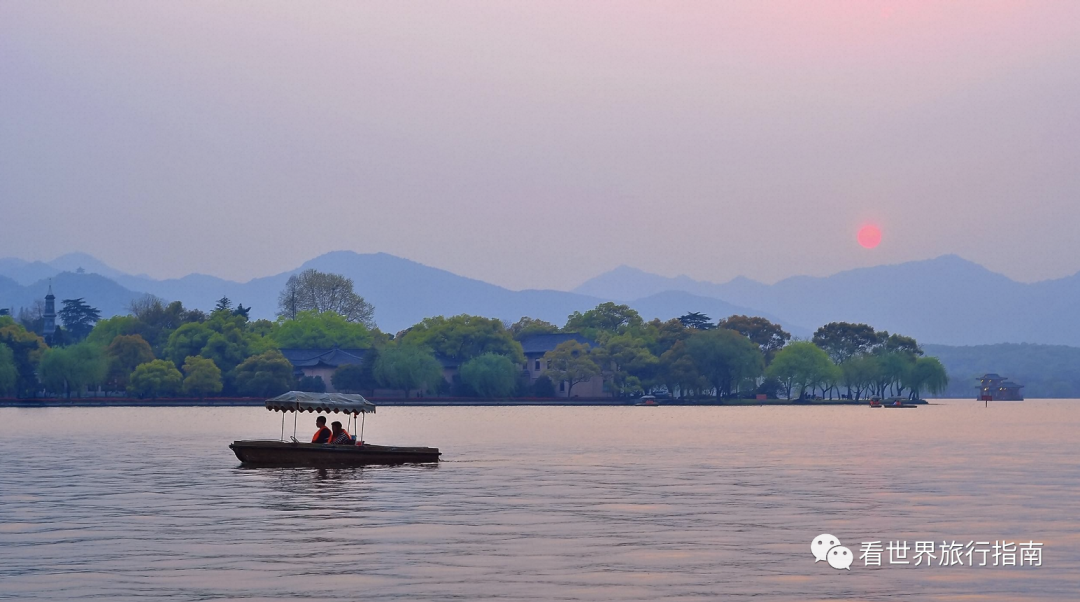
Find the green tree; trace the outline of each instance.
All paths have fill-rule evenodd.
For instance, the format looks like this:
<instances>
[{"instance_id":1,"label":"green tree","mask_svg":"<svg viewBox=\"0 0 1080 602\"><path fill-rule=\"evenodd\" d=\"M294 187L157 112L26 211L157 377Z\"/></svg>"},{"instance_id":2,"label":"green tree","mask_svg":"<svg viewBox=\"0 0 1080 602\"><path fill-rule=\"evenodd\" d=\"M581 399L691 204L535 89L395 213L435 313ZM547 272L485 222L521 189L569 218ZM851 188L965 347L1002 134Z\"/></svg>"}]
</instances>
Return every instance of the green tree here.
<instances>
[{"instance_id":1,"label":"green tree","mask_svg":"<svg viewBox=\"0 0 1080 602\"><path fill-rule=\"evenodd\" d=\"M648 350L645 338L626 333L609 337L598 349L593 350L594 360L610 374L610 380L613 390L620 394L634 394L655 384L657 379L660 367L660 360Z\"/></svg>"},{"instance_id":2,"label":"green tree","mask_svg":"<svg viewBox=\"0 0 1080 602\"><path fill-rule=\"evenodd\" d=\"M178 394L182 386L183 376L173 363L165 360L155 360L138 366L129 377L128 394L141 398L171 397Z\"/></svg>"},{"instance_id":3,"label":"green tree","mask_svg":"<svg viewBox=\"0 0 1080 602\"><path fill-rule=\"evenodd\" d=\"M232 301L226 296L224 296L218 300L215 305L214 312L223 311L232 313L233 309Z\"/></svg>"},{"instance_id":4,"label":"green tree","mask_svg":"<svg viewBox=\"0 0 1080 602\"><path fill-rule=\"evenodd\" d=\"M371 330L375 327L373 306L354 292L352 280L341 275L321 272L313 269L309 269L290 277L285 287L279 295L279 307L278 316L293 320L300 312L307 311L338 313L350 322L362 323Z\"/></svg>"},{"instance_id":5,"label":"green tree","mask_svg":"<svg viewBox=\"0 0 1080 602\"><path fill-rule=\"evenodd\" d=\"M600 339L600 333L616 333L643 326L643 321L638 312L625 305L621 305L610 302L600 303L596 308L583 312L575 312L570 315L564 328L564 332L578 332L594 339Z\"/></svg>"},{"instance_id":6,"label":"green tree","mask_svg":"<svg viewBox=\"0 0 1080 602\"><path fill-rule=\"evenodd\" d=\"M713 324L710 317L700 312L690 312L676 319L686 328L696 330L710 330L718 327Z\"/></svg>"},{"instance_id":7,"label":"green tree","mask_svg":"<svg viewBox=\"0 0 1080 602\"><path fill-rule=\"evenodd\" d=\"M306 375L298 379L297 390L307 392L318 393L322 393L326 392L326 385L321 376L317 375L313 376L308 376Z\"/></svg>"},{"instance_id":8,"label":"green tree","mask_svg":"<svg viewBox=\"0 0 1080 602\"><path fill-rule=\"evenodd\" d=\"M292 364L278 350L271 350L249 357L235 368L234 377L237 389L241 395L256 397L272 397L289 391L294 383Z\"/></svg>"},{"instance_id":9,"label":"green tree","mask_svg":"<svg viewBox=\"0 0 1080 602\"><path fill-rule=\"evenodd\" d=\"M373 347L365 351L360 363L342 365L337 368L331 378L331 382L336 390L346 392L373 391L378 385L374 371L374 367L379 355L379 350Z\"/></svg>"},{"instance_id":10,"label":"green tree","mask_svg":"<svg viewBox=\"0 0 1080 602\"><path fill-rule=\"evenodd\" d=\"M200 354L215 331L204 323L192 322L181 325L169 335L163 351L164 357L179 365L185 361L187 357Z\"/></svg>"},{"instance_id":11,"label":"green tree","mask_svg":"<svg viewBox=\"0 0 1080 602\"><path fill-rule=\"evenodd\" d=\"M492 353L485 353L469 360L460 367L459 372L462 382L469 386L481 397L508 397L513 393L517 385L517 377L521 369L505 356Z\"/></svg>"},{"instance_id":12,"label":"green tree","mask_svg":"<svg viewBox=\"0 0 1080 602\"><path fill-rule=\"evenodd\" d=\"M673 348L676 343L687 340L694 331L685 327L678 319L672 319L665 322L655 319L648 323L644 329L644 336L645 344L653 355L659 357L669 350Z\"/></svg>"},{"instance_id":13,"label":"green tree","mask_svg":"<svg viewBox=\"0 0 1080 602\"><path fill-rule=\"evenodd\" d=\"M330 312L300 311L294 319L279 319L276 328L271 336L280 348L312 349L329 348L345 348L358 349L370 347L373 340L372 334L364 324L357 322L350 322L338 313Z\"/></svg>"},{"instance_id":14,"label":"green tree","mask_svg":"<svg viewBox=\"0 0 1080 602\"><path fill-rule=\"evenodd\" d=\"M759 346L765 358L766 364L770 363L777 352L785 346L791 337L790 333L783 330L781 326L761 317L751 317L743 315L733 315L719 322L718 327L722 329L728 329L733 330L747 337L753 342Z\"/></svg>"},{"instance_id":15,"label":"green tree","mask_svg":"<svg viewBox=\"0 0 1080 602\"><path fill-rule=\"evenodd\" d=\"M95 324L101 317L101 311L86 304L83 297L76 299L63 299L62 308L58 311L58 315L69 335L69 341L76 342L85 339L93 329Z\"/></svg>"},{"instance_id":16,"label":"green tree","mask_svg":"<svg viewBox=\"0 0 1080 602\"><path fill-rule=\"evenodd\" d=\"M885 396L886 388L891 388L897 397L902 395L907 383L911 380L911 374L916 362L916 355L905 351L889 351L879 350L877 355L881 368L879 373L878 388L879 395Z\"/></svg>"},{"instance_id":17,"label":"green tree","mask_svg":"<svg viewBox=\"0 0 1080 602\"><path fill-rule=\"evenodd\" d=\"M803 397L807 389L812 389L835 375L835 366L825 351L813 343L807 342L793 342L778 352L766 372L766 376L778 379L783 385L787 398L790 399L792 390L798 388L799 398Z\"/></svg>"},{"instance_id":18,"label":"green tree","mask_svg":"<svg viewBox=\"0 0 1080 602\"><path fill-rule=\"evenodd\" d=\"M895 334L890 334L885 331L881 331L878 335L879 340L884 351L905 353L914 356L923 356L923 351L915 339L911 337Z\"/></svg>"},{"instance_id":19,"label":"green tree","mask_svg":"<svg viewBox=\"0 0 1080 602\"><path fill-rule=\"evenodd\" d=\"M216 332L211 335L204 347L200 352L201 356L211 359L224 371L232 370L246 359L251 356L253 350L248 339L240 328L227 328L222 332Z\"/></svg>"},{"instance_id":20,"label":"green tree","mask_svg":"<svg viewBox=\"0 0 1080 602\"><path fill-rule=\"evenodd\" d=\"M761 375L764 368L764 360L759 348L747 338L732 330L718 329L719 330L700 331L692 335L686 342L686 349L696 365L698 371L714 388L717 399L737 391L738 386L743 380L756 378Z\"/></svg>"},{"instance_id":21,"label":"green tree","mask_svg":"<svg viewBox=\"0 0 1080 602\"><path fill-rule=\"evenodd\" d=\"M555 382L567 382L567 398L572 397L572 390L574 386L601 374L601 369L589 352L590 347L574 340L570 340L560 344L553 350L546 353L544 357L547 367L546 374Z\"/></svg>"},{"instance_id":22,"label":"green tree","mask_svg":"<svg viewBox=\"0 0 1080 602\"><path fill-rule=\"evenodd\" d=\"M463 314L449 318L441 316L426 319L410 328L400 339L403 345L422 346L434 352L461 363L485 353L494 353L506 356L516 363L523 363L525 359L521 346L499 320Z\"/></svg>"},{"instance_id":23,"label":"green tree","mask_svg":"<svg viewBox=\"0 0 1080 602\"><path fill-rule=\"evenodd\" d=\"M140 335L117 335L109 344L105 351L107 366L106 384L113 390L123 390L127 388L129 377L139 365L153 361L155 357L150 346Z\"/></svg>"},{"instance_id":24,"label":"green tree","mask_svg":"<svg viewBox=\"0 0 1080 602\"><path fill-rule=\"evenodd\" d=\"M541 374L535 381L532 386L532 393L535 397L544 398L552 398L556 397L556 391L553 381L545 374Z\"/></svg>"},{"instance_id":25,"label":"green tree","mask_svg":"<svg viewBox=\"0 0 1080 602\"><path fill-rule=\"evenodd\" d=\"M6 344L0 344L0 396L9 396L15 394L18 377L18 372L13 352Z\"/></svg>"},{"instance_id":26,"label":"green tree","mask_svg":"<svg viewBox=\"0 0 1080 602\"><path fill-rule=\"evenodd\" d=\"M333 386L337 391L349 393L356 393L364 391L371 391L377 384L374 380L374 373L366 374L361 364L347 364L337 367L331 377L331 382Z\"/></svg>"},{"instance_id":27,"label":"green tree","mask_svg":"<svg viewBox=\"0 0 1080 602\"><path fill-rule=\"evenodd\" d=\"M443 378L442 366L429 352L420 347L404 344L385 346L379 353L374 366L374 375L381 386L391 389L402 390L407 397L409 390L433 390Z\"/></svg>"},{"instance_id":28,"label":"green tree","mask_svg":"<svg viewBox=\"0 0 1080 602\"><path fill-rule=\"evenodd\" d=\"M70 398L72 390L80 393L86 386L99 384L104 381L107 370L107 363L101 348L91 344L83 343L64 348L50 348L43 354L39 368L40 378L47 390Z\"/></svg>"},{"instance_id":29,"label":"green tree","mask_svg":"<svg viewBox=\"0 0 1080 602\"><path fill-rule=\"evenodd\" d=\"M47 347L43 339L38 335L28 330L9 316L1 316L0 321L0 344L5 345L12 351L17 374L16 385L16 395L22 396L33 395L38 389L37 368L43 354Z\"/></svg>"},{"instance_id":30,"label":"green tree","mask_svg":"<svg viewBox=\"0 0 1080 602\"><path fill-rule=\"evenodd\" d=\"M182 388L184 394L195 396L201 399L207 396L219 394L223 390L222 372L211 359L195 356L190 356L185 359L183 367L184 376Z\"/></svg>"},{"instance_id":31,"label":"green tree","mask_svg":"<svg viewBox=\"0 0 1080 602\"><path fill-rule=\"evenodd\" d=\"M87 342L105 347L109 345L117 336L137 334L139 325L138 321L135 317L128 315L116 316L98 321L86 339Z\"/></svg>"},{"instance_id":32,"label":"green tree","mask_svg":"<svg viewBox=\"0 0 1080 602\"><path fill-rule=\"evenodd\" d=\"M868 353L880 342L880 337L871 326L864 324L855 324L843 322L833 322L819 328L813 335L813 343L825 351L834 362L839 364L856 355Z\"/></svg>"},{"instance_id":33,"label":"green tree","mask_svg":"<svg viewBox=\"0 0 1080 602\"><path fill-rule=\"evenodd\" d=\"M150 344L156 356L165 357L163 351L170 334L184 324L204 321L208 318L203 311L185 309L180 301L166 303L161 299L152 295L145 295L132 301L128 309L136 319L138 325L136 331L129 334L139 334ZM174 361L178 366L182 363L185 356L180 356Z\"/></svg>"},{"instance_id":34,"label":"green tree","mask_svg":"<svg viewBox=\"0 0 1080 602\"><path fill-rule=\"evenodd\" d=\"M919 399L922 392L924 391L933 395L943 392L948 386L949 379L944 367L938 359L933 357L921 357L916 360L908 375L907 387L911 390L910 399Z\"/></svg>"},{"instance_id":35,"label":"green tree","mask_svg":"<svg viewBox=\"0 0 1080 602\"><path fill-rule=\"evenodd\" d=\"M170 335L164 348L165 356L177 365L181 365L190 356L196 355L213 360L225 377L224 389L227 394L235 393L234 369L246 359L276 348L274 341L260 333L274 331L274 327L267 327L265 320L250 324L245 317L234 312L216 311L204 323L188 323L179 327Z\"/></svg>"},{"instance_id":36,"label":"green tree","mask_svg":"<svg viewBox=\"0 0 1080 602\"><path fill-rule=\"evenodd\" d=\"M858 400L862 397L864 391L871 395L874 388L874 384L878 382L881 369L879 358L872 354L861 354L850 358L841 365L841 382L847 389L847 394L851 399Z\"/></svg>"},{"instance_id":37,"label":"green tree","mask_svg":"<svg viewBox=\"0 0 1080 602\"><path fill-rule=\"evenodd\" d=\"M264 319L247 322L247 331L255 336L268 339L273 340L273 336L277 329L277 323ZM247 320L247 315L241 315L245 320ZM242 314L236 314L239 316Z\"/></svg>"},{"instance_id":38,"label":"green tree","mask_svg":"<svg viewBox=\"0 0 1080 602\"><path fill-rule=\"evenodd\" d=\"M704 387L704 380L698 369L693 357L688 353L686 341L679 340L660 356L659 378L673 395L677 390L682 398L690 395Z\"/></svg>"},{"instance_id":39,"label":"green tree","mask_svg":"<svg viewBox=\"0 0 1080 602\"><path fill-rule=\"evenodd\" d=\"M250 318L249 314L251 309L251 306L246 307L241 304L243 303L238 303L236 308L233 310L233 314L242 317L246 320Z\"/></svg>"},{"instance_id":40,"label":"green tree","mask_svg":"<svg viewBox=\"0 0 1080 602\"><path fill-rule=\"evenodd\" d=\"M545 321L528 317L523 317L518 321L511 325L508 329L510 333L515 340L520 341L530 336L541 334L550 334L559 332L559 328L555 325Z\"/></svg>"}]
</instances>

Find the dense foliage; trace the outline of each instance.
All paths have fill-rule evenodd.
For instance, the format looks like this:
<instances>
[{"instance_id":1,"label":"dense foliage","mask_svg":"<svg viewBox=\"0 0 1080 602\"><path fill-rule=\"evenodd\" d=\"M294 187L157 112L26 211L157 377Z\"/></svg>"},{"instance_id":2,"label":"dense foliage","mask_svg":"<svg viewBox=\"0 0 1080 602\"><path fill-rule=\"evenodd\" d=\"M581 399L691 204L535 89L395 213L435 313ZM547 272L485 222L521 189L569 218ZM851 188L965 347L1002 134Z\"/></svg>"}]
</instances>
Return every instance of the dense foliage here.
<instances>
[{"instance_id":1,"label":"dense foliage","mask_svg":"<svg viewBox=\"0 0 1080 602\"><path fill-rule=\"evenodd\" d=\"M373 337L369 329L362 323L350 322L336 312L299 311L293 319L279 319L272 335L274 342L281 348L311 349L316 348L347 348L358 349L370 347L373 342Z\"/></svg>"},{"instance_id":2,"label":"dense foliage","mask_svg":"<svg viewBox=\"0 0 1080 602\"><path fill-rule=\"evenodd\" d=\"M562 327L525 316L510 326L497 319L468 315L430 317L392 337L382 333L370 322L373 309L353 292L351 280L311 271L297 274L282 292L281 314L277 322L248 320L249 308L222 296L209 314L150 296L134 301L128 315L102 319L84 299L65 300L67 336L54 339L50 349L39 334L7 316L0 316L0 394L30 396L42 394L72 396L96 389L152 398L166 396L272 396L294 388L311 391L337 390L351 392L415 395L425 392L485 397L577 395L603 392L621 397L661 392L675 397L720 399L756 396L821 397L917 396L945 392L949 381L944 364L925 355L916 340L861 324L838 322L821 326L810 341L795 341L778 325L762 317L735 315L716 321L699 312L689 312L676 319L646 321L629 306L606 302L588 311L572 313ZM300 374L279 349L334 349L362 349L362 359L339 366L330 378ZM561 344L526 362L521 341L562 332Z\"/></svg>"},{"instance_id":3,"label":"dense foliage","mask_svg":"<svg viewBox=\"0 0 1080 602\"><path fill-rule=\"evenodd\" d=\"M469 387L479 396L492 398L507 397L513 394L518 385L517 378L520 368L507 357L493 353L486 353L469 360L460 367L460 377L462 382Z\"/></svg>"},{"instance_id":4,"label":"dense foliage","mask_svg":"<svg viewBox=\"0 0 1080 602\"><path fill-rule=\"evenodd\" d=\"M430 353L421 347L404 344L386 346L380 353L374 365L374 375L377 381L382 387L401 391L406 394L414 390L433 391L443 380L442 366Z\"/></svg>"}]
</instances>

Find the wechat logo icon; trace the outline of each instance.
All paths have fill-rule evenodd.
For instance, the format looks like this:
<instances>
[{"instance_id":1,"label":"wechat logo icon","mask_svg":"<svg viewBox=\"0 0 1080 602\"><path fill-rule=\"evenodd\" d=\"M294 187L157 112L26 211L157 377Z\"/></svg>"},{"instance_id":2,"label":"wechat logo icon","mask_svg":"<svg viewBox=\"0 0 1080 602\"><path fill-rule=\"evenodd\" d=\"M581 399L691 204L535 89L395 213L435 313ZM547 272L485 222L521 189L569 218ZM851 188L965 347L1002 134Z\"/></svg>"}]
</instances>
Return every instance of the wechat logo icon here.
<instances>
[{"instance_id":1,"label":"wechat logo icon","mask_svg":"<svg viewBox=\"0 0 1080 602\"><path fill-rule=\"evenodd\" d=\"M839 570L850 570L850 566L854 559L852 552L841 544L838 538L829 534L821 534L812 540L811 545L811 550L815 558L815 562L825 561L833 568Z\"/></svg>"}]
</instances>

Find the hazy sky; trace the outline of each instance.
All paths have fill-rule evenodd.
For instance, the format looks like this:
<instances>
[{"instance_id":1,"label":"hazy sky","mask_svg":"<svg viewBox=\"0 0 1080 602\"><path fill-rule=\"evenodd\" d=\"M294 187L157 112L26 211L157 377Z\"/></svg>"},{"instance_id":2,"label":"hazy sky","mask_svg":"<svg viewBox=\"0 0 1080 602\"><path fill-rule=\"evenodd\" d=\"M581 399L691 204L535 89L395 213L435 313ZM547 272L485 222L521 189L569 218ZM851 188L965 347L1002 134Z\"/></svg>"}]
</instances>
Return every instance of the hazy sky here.
<instances>
[{"instance_id":1,"label":"hazy sky","mask_svg":"<svg viewBox=\"0 0 1080 602\"><path fill-rule=\"evenodd\" d=\"M1080 271L1080 1L636 2L60 2L0 0L0 255L46 260L69 251L86 251L125 271L170 277L196 271L240 280L276 273L329 250L383 251L513 288L568 288L619 264L720 282L740 274L764 281L955 253L1026 282ZM884 242L872 252L856 245L855 232L867 220L882 226Z\"/></svg>"}]
</instances>

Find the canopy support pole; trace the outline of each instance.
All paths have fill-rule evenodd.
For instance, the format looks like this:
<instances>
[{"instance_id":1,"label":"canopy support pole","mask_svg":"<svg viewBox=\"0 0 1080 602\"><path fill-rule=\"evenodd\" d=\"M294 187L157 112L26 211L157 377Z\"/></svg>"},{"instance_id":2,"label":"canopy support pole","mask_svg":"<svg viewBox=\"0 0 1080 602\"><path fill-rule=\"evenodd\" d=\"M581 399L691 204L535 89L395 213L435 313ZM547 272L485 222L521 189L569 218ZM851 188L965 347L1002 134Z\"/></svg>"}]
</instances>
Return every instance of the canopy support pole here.
<instances>
[{"instance_id":1,"label":"canopy support pole","mask_svg":"<svg viewBox=\"0 0 1080 602\"><path fill-rule=\"evenodd\" d=\"M299 402L297 402L297 406L296 410L294 414L294 427L293 438L295 439L297 424L297 417L299 413L300 409L299 406Z\"/></svg>"},{"instance_id":2,"label":"canopy support pole","mask_svg":"<svg viewBox=\"0 0 1080 602\"><path fill-rule=\"evenodd\" d=\"M364 426L366 423L366 412L362 413L361 429L359 442L363 444L363 434Z\"/></svg>"},{"instance_id":3,"label":"canopy support pole","mask_svg":"<svg viewBox=\"0 0 1080 602\"><path fill-rule=\"evenodd\" d=\"M285 418L285 414L286 413L282 412L281 436L280 441L284 441L284 434Z\"/></svg>"}]
</instances>

